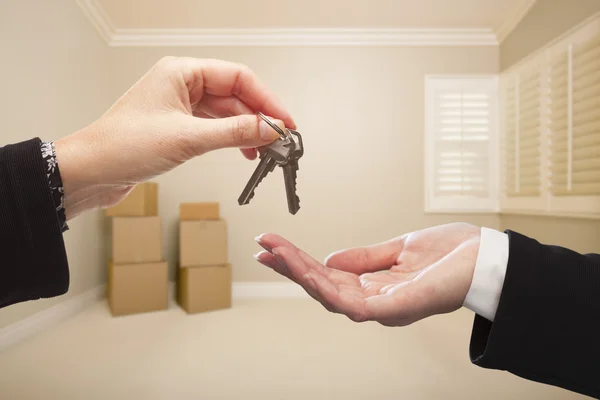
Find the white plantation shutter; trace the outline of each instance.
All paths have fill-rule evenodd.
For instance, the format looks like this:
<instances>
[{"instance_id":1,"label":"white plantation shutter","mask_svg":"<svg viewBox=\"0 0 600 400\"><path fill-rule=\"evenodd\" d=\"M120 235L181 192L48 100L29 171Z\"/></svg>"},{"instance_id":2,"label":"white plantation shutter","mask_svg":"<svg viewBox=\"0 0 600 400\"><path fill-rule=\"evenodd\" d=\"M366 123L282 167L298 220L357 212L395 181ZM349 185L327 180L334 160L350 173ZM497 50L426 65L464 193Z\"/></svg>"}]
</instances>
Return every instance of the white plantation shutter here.
<instances>
[{"instance_id":1,"label":"white plantation shutter","mask_svg":"<svg viewBox=\"0 0 600 400\"><path fill-rule=\"evenodd\" d=\"M564 54L558 56L550 65L550 127L549 131L550 147L550 190L553 196L575 196L600 195L600 35L596 35L588 40L575 44L570 44Z\"/></svg>"},{"instance_id":2,"label":"white plantation shutter","mask_svg":"<svg viewBox=\"0 0 600 400\"><path fill-rule=\"evenodd\" d=\"M505 143L505 170L506 174L505 185L505 192L507 197L526 196L540 196L541 186L541 172L540 168L541 152L540 146L541 142L541 69L538 63L511 77L507 83L504 105L504 119L503 124Z\"/></svg>"},{"instance_id":3,"label":"white plantation shutter","mask_svg":"<svg viewBox=\"0 0 600 400\"><path fill-rule=\"evenodd\" d=\"M511 212L594 218L600 217L600 14L578 28L558 39L542 51L506 71L502 75L502 158L503 190L501 198L501 212Z\"/></svg>"},{"instance_id":4,"label":"white plantation shutter","mask_svg":"<svg viewBox=\"0 0 600 400\"><path fill-rule=\"evenodd\" d=\"M566 193L569 170L569 124L569 81L568 77L569 71L569 57L567 51L556 58L557 59L550 60L548 77L549 83L548 128L550 178L550 192L556 195L560 192Z\"/></svg>"},{"instance_id":5,"label":"white plantation shutter","mask_svg":"<svg viewBox=\"0 0 600 400\"><path fill-rule=\"evenodd\" d=\"M431 77L427 80L427 137L426 152L427 156L426 173L426 208L430 211L492 211L496 209L496 157L494 153L497 146L496 127L497 115L497 86L495 77L473 78L457 78Z\"/></svg>"},{"instance_id":6,"label":"white plantation shutter","mask_svg":"<svg viewBox=\"0 0 600 400\"><path fill-rule=\"evenodd\" d=\"M519 180L518 143L517 134L518 130L517 109L517 81L515 78L508 80L504 94L503 111L504 152L505 168L505 172L504 191L509 195L514 195L519 192L520 184Z\"/></svg>"}]
</instances>

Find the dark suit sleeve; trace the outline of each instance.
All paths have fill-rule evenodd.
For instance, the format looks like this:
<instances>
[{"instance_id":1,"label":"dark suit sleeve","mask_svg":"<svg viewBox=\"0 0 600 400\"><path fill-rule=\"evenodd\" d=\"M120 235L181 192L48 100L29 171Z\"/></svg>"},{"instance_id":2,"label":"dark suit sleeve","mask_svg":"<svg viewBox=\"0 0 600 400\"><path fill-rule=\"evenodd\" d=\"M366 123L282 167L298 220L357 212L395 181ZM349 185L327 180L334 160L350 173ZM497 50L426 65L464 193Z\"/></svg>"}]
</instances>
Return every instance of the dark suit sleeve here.
<instances>
[{"instance_id":1,"label":"dark suit sleeve","mask_svg":"<svg viewBox=\"0 0 600 400\"><path fill-rule=\"evenodd\" d=\"M505 370L527 379L557 386L600 399L600 255L594 254L583 255L561 247L543 245L532 239L507 230L509 237L509 259L504 283L496 315L493 323L479 316L475 317L470 347L471 360L477 365L485 368Z\"/></svg>"},{"instance_id":2,"label":"dark suit sleeve","mask_svg":"<svg viewBox=\"0 0 600 400\"><path fill-rule=\"evenodd\" d=\"M66 293L69 285L69 273L65 248L59 219L48 182L44 163L40 149L40 140L36 138L28 141L0 148L0 308L23 301L52 297Z\"/></svg>"}]
</instances>

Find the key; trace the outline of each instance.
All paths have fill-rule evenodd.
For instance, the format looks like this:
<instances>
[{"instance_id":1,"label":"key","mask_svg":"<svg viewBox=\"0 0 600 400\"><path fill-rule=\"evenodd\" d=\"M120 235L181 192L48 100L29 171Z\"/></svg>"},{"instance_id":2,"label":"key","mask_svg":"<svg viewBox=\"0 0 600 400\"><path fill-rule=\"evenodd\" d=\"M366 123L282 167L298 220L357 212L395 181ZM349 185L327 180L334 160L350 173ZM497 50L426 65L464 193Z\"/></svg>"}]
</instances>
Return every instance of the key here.
<instances>
[{"instance_id":1,"label":"key","mask_svg":"<svg viewBox=\"0 0 600 400\"><path fill-rule=\"evenodd\" d=\"M289 212L294 215L300 210L300 200L296 192L297 172L299 168L298 161L303 155L304 151L303 147L302 138L299 132L292 130L288 130L295 144L294 149L290 152L289 157L287 162L281 166L283 171L285 187Z\"/></svg>"},{"instance_id":2,"label":"key","mask_svg":"<svg viewBox=\"0 0 600 400\"><path fill-rule=\"evenodd\" d=\"M259 148L260 161L238 200L238 205L247 205L254 196L256 188L265 176L272 172L277 165L282 165L288 161L290 153L295 148L295 143L290 135L283 138L281 138L267 146Z\"/></svg>"},{"instance_id":3,"label":"key","mask_svg":"<svg viewBox=\"0 0 600 400\"><path fill-rule=\"evenodd\" d=\"M272 157L261 157L260 161L258 165L244 189L241 195L238 200L238 205L244 205L249 204L250 200L254 197L256 187L268 173L272 172L277 164Z\"/></svg>"},{"instance_id":4,"label":"key","mask_svg":"<svg viewBox=\"0 0 600 400\"><path fill-rule=\"evenodd\" d=\"M280 139L266 146L259 148L260 160L259 164L247 184L238 200L238 205L244 205L249 203L254 196L256 188L265 176L272 172L276 166L280 166L283 170L287 201L289 212L294 215L300 210L300 200L296 193L296 183L298 167L298 160L302 157L304 150L301 136L299 132L288 129L283 130L273 123L265 116L261 113L257 114L276 131L280 134Z\"/></svg>"}]
</instances>

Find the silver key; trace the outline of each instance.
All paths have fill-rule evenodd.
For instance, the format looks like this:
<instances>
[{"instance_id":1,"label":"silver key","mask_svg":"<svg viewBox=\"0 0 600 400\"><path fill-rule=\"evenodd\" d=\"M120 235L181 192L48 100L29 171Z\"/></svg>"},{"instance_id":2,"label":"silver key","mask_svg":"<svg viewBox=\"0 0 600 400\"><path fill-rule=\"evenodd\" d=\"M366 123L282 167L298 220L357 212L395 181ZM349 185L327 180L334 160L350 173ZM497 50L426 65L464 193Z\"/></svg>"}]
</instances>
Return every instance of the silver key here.
<instances>
[{"instance_id":1,"label":"silver key","mask_svg":"<svg viewBox=\"0 0 600 400\"><path fill-rule=\"evenodd\" d=\"M300 210L300 200L296 192L297 171L299 170L298 161L303 155L304 151L301 134L299 132L292 130L288 130L292 137L295 145L293 150L289 153L288 161L282 166L289 212L294 215Z\"/></svg>"},{"instance_id":2,"label":"silver key","mask_svg":"<svg viewBox=\"0 0 600 400\"><path fill-rule=\"evenodd\" d=\"M238 201L240 205L248 204L253 197L257 186L268 173L272 172L277 165L281 166L283 170L289 213L296 214L300 208L299 199L296 193L296 181L298 166L298 159L303 156L304 150L301 135L296 131L288 129L283 130L273 123L265 116L261 113L257 114L276 131L280 134L280 139L267 146L259 148L260 158L259 164L247 184Z\"/></svg>"},{"instance_id":3,"label":"silver key","mask_svg":"<svg viewBox=\"0 0 600 400\"><path fill-rule=\"evenodd\" d=\"M238 205L244 205L248 204L255 194L255 190L258 185L267 174L273 171L276 165L275 160L271 157L261 157L260 161L258 165L247 184L238 200Z\"/></svg>"},{"instance_id":4,"label":"silver key","mask_svg":"<svg viewBox=\"0 0 600 400\"><path fill-rule=\"evenodd\" d=\"M255 190L264 177L274 170L275 166L284 164L288 161L290 154L295 147L295 143L293 140L291 135L287 135L285 138L281 138L267 146L259 147L260 161L256 169L247 184L238 200L238 205L247 205L254 196Z\"/></svg>"}]
</instances>

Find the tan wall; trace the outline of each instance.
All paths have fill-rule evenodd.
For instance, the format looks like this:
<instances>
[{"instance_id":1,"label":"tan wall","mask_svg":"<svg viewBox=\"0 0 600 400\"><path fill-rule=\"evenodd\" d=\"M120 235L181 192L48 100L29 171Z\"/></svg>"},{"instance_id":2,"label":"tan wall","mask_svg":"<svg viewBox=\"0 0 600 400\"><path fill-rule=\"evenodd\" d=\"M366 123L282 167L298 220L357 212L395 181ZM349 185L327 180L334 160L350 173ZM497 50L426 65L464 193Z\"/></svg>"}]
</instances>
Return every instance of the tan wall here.
<instances>
[{"instance_id":1,"label":"tan wall","mask_svg":"<svg viewBox=\"0 0 600 400\"><path fill-rule=\"evenodd\" d=\"M2 78L2 94L0 101L2 112L0 144L19 142L37 136L45 140L55 140L80 128L99 116L110 103L107 90L108 84L108 49L98 36L75 3L69 0L44 1L28 0L3 0L0 13L0 45L2 52L0 71ZM71 229L65 236L71 271L71 286L68 296L72 296L102 284L105 280L103 261L104 245L102 238L102 220L98 212L91 212L70 223ZM63 297L24 303L0 310L0 328L67 298Z\"/></svg>"},{"instance_id":2,"label":"tan wall","mask_svg":"<svg viewBox=\"0 0 600 400\"><path fill-rule=\"evenodd\" d=\"M595 13L600 12L600 0L538 0L519 24L503 42L500 48L500 62L501 70L506 69L540 47L554 39Z\"/></svg>"},{"instance_id":3,"label":"tan wall","mask_svg":"<svg viewBox=\"0 0 600 400\"><path fill-rule=\"evenodd\" d=\"M557 245L565 247L581 253L600 253L600 221L596 220L585 220L565 218L553 218L530 216L503 215L501 218L501 229L509 229L534 238L544 244Z\"/></svg>"},{"instance_id":4,"label":"tan wall","mask_svg":"<svg viewBox=\"0 0 600 400\"><path fill-rule=\"evenodd\" d=\"M502 71L537 50L545 44L565 33L590 16L600 11L600 0L538 0L530 11L515 29L500 46L500 62ZM600 252L600 221L562 218L533 217L501 215L501 229L511 229L535 238L543 243L564 246L580 252Z\"/></svg>"},{"instance_id":5,"label":"tan wall","mask_svg":"<svg viewBox=\"0 0 600 400\"><path fill-rule=\"evenodd\" d=\"M237 150L225 150L203 156L157 179L160 184L160 212L163 219L166 255L173 270L177 256L177 206L182 201L216 200L221 203L223 216L229 223L230 255L236 281L260 281L279 280L278 276L255 262L251 255L259 250L252 237L267 231L279 233L289 238L318 259L339 248L374 243L415 229L458 220L499 228L499 216L424 215L423 174L424 74L498 73L498 48L238 48L176 49L139 48L109 49L98 37L75 4L69 1L45 2L10 0L0 15L0 35L4 40L4 60L18 60L1 64L0 71L9 78L4 83L3 109L8 110L3 121L2 143L17 142L38 134L45 139L56 139L90 123L164 54L222 58L245 63L252 67L282 99L294 115L305 139L306 153L301 162L298 180L302 209L295 217L287 213L282 175L279 170L261 184L251 205L243 207L237 206L237 198L256 165L243 159ZM105 282L105 262L107 258L106 223L100 212L91 212L74 220L66 237L72 280L70 297ZM68 297L16 305L0 311L0 327L5 326Z\"/></svg>"},{"instance_id":6,"label":"tan wall","mask_svg":"<svg viewBox=\"0 0 600 400\"><path fill-rule=\"evenodd\" d=\"M296 216L288 215L281 171L277 171L261 183L251 204L243 207L238 206L237 199L256 164L243 159L237 150L225 150L203 156L159 178L160 188L160 212L165 225L166 250L172 266L176 259L177 227L177 205L183 201L220 201L223 217L229 222L230 256L236 281L266 281L279 279L276 274L257 264L251 256L260 249L252 239L266 230L284 235L318 259L322 259L330 252L344 247L369 244L413 230L450 221L463 220L496 228L500 225L498 216L424 215L423 155L424 105L424 75L430 73L497 73L499 50L492 48L221 48L200 49L128 48L113 50L113 82L119 92L124 91L159 58L165 55L183 55L226 59L246 63L276 92L295 117L299 130L304 136L306 152L300 163L297 186L302 208Z\"/></svg>"}]
</instances>

